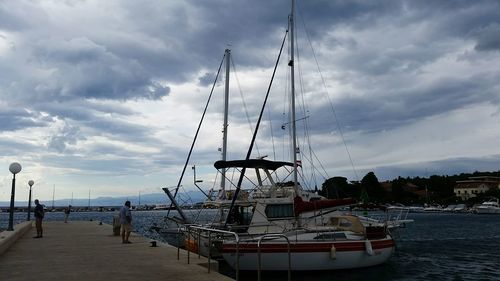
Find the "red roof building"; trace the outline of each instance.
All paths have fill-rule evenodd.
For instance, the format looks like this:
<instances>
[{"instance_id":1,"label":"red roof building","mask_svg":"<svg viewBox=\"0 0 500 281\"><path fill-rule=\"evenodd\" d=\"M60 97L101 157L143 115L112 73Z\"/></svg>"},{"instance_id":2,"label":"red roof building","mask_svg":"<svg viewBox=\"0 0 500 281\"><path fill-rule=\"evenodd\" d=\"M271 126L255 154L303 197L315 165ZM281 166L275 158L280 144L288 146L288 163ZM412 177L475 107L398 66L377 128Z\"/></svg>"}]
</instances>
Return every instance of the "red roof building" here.
<instances>
[{"instance_id":1,"label":"red roof building","mask_svg":"<svg viewBox=\"0 0 500 281\"><path fill-rule=\"evenodd\" d=\"M466 200L473 197L477 197L477 194L484 193L492 189L500 189L500 177L484 176L477 176L475 177L471 177L467 180L461 181L457 181L454 188L454 192L457 197L461 197L462 200Z\"/></svg>"}]
</instances>

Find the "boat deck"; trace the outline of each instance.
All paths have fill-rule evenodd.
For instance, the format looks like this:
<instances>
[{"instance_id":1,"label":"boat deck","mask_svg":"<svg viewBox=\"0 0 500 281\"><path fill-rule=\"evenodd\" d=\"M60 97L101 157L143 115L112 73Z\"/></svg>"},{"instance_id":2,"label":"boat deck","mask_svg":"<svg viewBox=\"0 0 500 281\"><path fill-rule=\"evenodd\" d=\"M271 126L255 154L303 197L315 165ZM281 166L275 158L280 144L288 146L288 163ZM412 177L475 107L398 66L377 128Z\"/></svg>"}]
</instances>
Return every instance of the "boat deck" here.
<instances>
[{"instance_id":1,"label":"boat deck","mask_svg":"<svg viewBox=\"0 0 500 281\"><path fill-rule=\"evenodd\" d=\"M36 234L34 226L24 234L7 250L0 257L0 279L12 281L23 280L51 281L56 280L118 280L122 281L153 280L234 280L213 270L208 274L208 261L204 258L199 259L197 255L190 253L190 264L187 263L187 255L186 251L181 251L179 261L177 257L177 248L159 242L157 247L151 247L151 240L133 233L130 238L133 244L122 244L120 236L113 236L113 230L111 226L97 222L82 222L72 221L67 223L59 222L50 222L44 223L44 237L39 239L32 239ZM212 262L212 269L217 265Z\"/></svg>"}]
</instances>

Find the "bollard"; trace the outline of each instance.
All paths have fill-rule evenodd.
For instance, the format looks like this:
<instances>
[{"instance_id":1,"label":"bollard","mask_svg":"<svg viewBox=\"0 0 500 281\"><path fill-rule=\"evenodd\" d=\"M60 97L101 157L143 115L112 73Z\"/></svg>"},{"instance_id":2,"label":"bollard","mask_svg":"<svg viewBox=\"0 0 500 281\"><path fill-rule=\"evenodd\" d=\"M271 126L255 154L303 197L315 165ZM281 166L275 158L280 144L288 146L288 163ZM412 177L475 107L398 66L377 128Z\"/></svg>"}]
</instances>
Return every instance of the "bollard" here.
<instances>
[{"instance_id":1,"label":"bollard","mask_svg":"<svg viewBox=\"0 0 500 281\"><path fill-rule=\"evenodd\" d=\"M113 217L113 235L115 236L119 236L120 234L120 230L121 226L119 217L118 216L114 216L116 217Z\"/></svg>"}]
</instances>

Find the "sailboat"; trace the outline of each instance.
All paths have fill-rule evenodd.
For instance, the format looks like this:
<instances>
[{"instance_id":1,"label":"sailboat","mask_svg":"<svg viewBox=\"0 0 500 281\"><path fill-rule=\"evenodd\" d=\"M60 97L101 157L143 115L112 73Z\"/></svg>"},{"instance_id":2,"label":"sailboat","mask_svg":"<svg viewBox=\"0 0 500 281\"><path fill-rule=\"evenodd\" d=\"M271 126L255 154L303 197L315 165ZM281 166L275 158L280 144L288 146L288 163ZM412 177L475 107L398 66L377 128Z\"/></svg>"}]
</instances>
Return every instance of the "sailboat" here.
<instances>
[{"instance_id":1,"label":"sailboat","mask_svg":"<svg viewBox=\"0 0 500 281\"><path fill-rule=\"evenodd\" d=\"M209 256L220 255L232 267L237 270L296 270L301 271L358 268L376 265L386 262L395 251L395 242L386 224L363 223L358 216L344 214L338 211L339 207L354 204L354 199L327 199L313 192L303 189L299 182L298 171L300 167L296 131L294 69L294 25L295 3L293 0L289 24L291 48L291 58L289 62L291 83L291 148L292 162L267 160L262 157L256 159L250 157L269 93L266 95L246 157L240 160L229 160L224 158L213 164L222 176L222 182L229 180L226 176L228 170L234 169L239 175L238 181L232 183L236 189L227 191L222 183L217 197L207 200L205 206L214 206L220 210L220 220L209 224L193 224L183 217L181 207L176 207L183 218L186 249ZM249 179L254 185L243 188L243 179ZM171 200L175 203L175 195L164 189ZM225 119L224 133L228 127ZM248 175L249 171L254 171L253 175Z\"/></svg>"},{"instance_id":2,"label":"sailboat","mask_svg":"<svg viewBox=\"0 0 500 281\"><path fill-rule=\"evenodd\" d=\"M395 243L386 226L365 226L358 217L351 215L343 215L335 211L338 206L353 204L353 199L335 200L326 199L314 193L303 190L298 181L298 170L299 166L296 130L294 70L294 29L295 1L292 0L292 8L289 18L290 40L290 60L291 102L292 148L293 162L279 162L260 159L250 159L250 154L253 144L253 139L245 160L219 161L213 165L218 169L236 168L241 171L225 225L236 233L244 232L243 236L236 234L234 239L225 237L219 245L218 249L227 263L233 268L241 270L292 270L296 271L325 270L356 268L378 265L387 261L395 250ZM253 188L251 199L246 194L240 197L241 183L247 169L256 171L257 188ZM282 168L289 169L292 180L284 182L273 182L272 172ZM248 218L238 210L245 201L253 207ZM263 185L263 178L270 181L270 185ZM254 140L260 121L260 117L254 134Z\"/></svg>"}]
</instances>

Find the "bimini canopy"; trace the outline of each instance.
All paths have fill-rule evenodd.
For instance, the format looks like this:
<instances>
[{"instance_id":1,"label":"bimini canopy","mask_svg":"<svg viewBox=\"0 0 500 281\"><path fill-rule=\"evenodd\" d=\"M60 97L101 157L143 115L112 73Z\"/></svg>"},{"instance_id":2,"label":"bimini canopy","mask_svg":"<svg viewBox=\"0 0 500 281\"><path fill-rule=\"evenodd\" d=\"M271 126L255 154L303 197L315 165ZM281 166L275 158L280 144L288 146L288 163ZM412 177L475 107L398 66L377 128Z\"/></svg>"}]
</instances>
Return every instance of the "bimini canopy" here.
<instances>
[{"instance_id":1,"label":"bimini canopy","mask_svg":"<svg viewBox=\"0 0 500 281\"><path fill-rule=\"evenodd\" d=\"M254 168L271 170L275 170L281 167L285 166L289 166L293 167L293 163L288 162L276 161L272 161L261 159L251 159L247 160L242 160L222 161L222 160L214 162L214 166L216 169L231 168Z\"/></svg>"}]
</instances>

